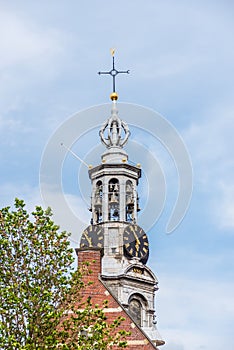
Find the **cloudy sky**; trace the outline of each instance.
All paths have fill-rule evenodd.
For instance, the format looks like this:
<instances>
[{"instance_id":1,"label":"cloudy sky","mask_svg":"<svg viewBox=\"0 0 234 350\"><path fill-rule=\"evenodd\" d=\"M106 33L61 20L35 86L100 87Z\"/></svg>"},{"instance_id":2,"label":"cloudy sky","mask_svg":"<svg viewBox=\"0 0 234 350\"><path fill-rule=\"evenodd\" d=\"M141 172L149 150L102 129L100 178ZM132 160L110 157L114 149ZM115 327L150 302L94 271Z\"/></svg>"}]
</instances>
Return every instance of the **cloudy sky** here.
<instances>
[{"instance_id":1,"label":"cloudy sky","mask_svg":"<svg viewBox=\"0 0 234 350\"><path fill-rule=\"evenodd\" d=\"M80 1L0 1L0 127L1 163L0 206L12 205L14 197L24 198L30 210L36 205L43 203L40 193L39 175L42 155L53 135L73 115L92 106L108 103L111 90L111 81L109 77L96 75L99 70L109 70L111 63L110 48L115 46L117 69L130 69L130 76L119 76L117 82L119 101L140 105L158 112L174 127L184 140L191 158L194 174L192 199L187 213L179 226L169 235L165 229L178 192L177 169L166 149L151 135L133 126L131 139L149 151L149 163L143 170L142 182L140 186L141 204L142 209L148 200L145 183L155 188L161 182L152 175L151 155L164 171L167 192L165 206L160 216L148 233L152 252L149 263L159 280L159 289L156 306L159 332L166 341L165 350L233 349L234 293L233 269L234 265L234 183L233 179L234 167L233 155L234 143L234 88L233 84L234 60L233 38L234 34L234 4L231 0L215 1L156 1ZM62 184L64 197L77 218L72 221L58 213L54 213L62 228L72 230L72 245L76 246L82 227L80 216L87 225L89 220L86 198L90 190L86 169L80 162L69 154L63 163ZM95 118L93 127L73 145L74 150L83 160L90 149L95 150L99 143L98 127L109 115ZM51 167L63 148L58 144L51 159ZM157 199L155 195L155 204L148 206L148 214L154 218ZM144 163L141 152L134 156L134 151L132 157L134 161ZM128 122L128 115L120 116ZM100 155L95 151L97 163ZM77 135L81 132L77 124Z\"/></svg>"}]
</instances>

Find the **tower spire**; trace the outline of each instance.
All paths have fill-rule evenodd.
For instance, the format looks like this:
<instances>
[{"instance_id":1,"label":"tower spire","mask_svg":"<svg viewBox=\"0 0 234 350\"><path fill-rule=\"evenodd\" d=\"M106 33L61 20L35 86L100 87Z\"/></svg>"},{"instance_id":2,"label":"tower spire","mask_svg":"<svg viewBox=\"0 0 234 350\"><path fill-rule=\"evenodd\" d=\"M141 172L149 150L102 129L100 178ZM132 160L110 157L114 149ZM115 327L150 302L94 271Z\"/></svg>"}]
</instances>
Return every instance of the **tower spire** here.
<instances>
[{"instance_id":1,"label":"tower spire","mask_svg":"<svg viewBox=\"0 0 234 350\"><path fill-rule=\"evenodd\" d=\"M120 119L118 114L117 103L118 95L115 89L116 88L115 79L118 74L124 73L129 74L130 70L122 71L118 71L115 67L115 49L111 49L112 61L112 69L109 71L102 71L98 72L99 75L106 74L112 76L113 82L113 90L110 96L112 101L111 116L105 121L100 130L99 133L102 143L106 146L107 150L102 156L102 162L107 163L118 163L127 162L128 157L126 152L123 150L123 146L127 143L130 133L127 123Z\"/></svg>"},{"instance_id":2,"label":"tower spire","mask_svg":"<svg viewBox=\"0 0 234 350\"><path fill-rule=\"evenodd\" d=\"M113 86L112 90L113 90L110 96L110 97L112 101L116 101L118 99L118 95L116 91L116 79L115 79L118 74L123 74L121 73L128 74L130 73L130 70L122 71L118 71L115 67L115 49L111 49L112 61L112 69L109 71L99 71L98 74L100 75L104 74L111 75L113 80Z\"/></svg>"},{"instance_id":3,"label":"tower spire","mask_svg":"<svg viewBox=\"0 0 234 350\"><path fill-rule=\"evenodd\" d=\"M130 133L127 123L120 119L117 108L117 102L118 96L116 92L115 79L118 74L123 73L129 74L129 70L125 71L118 71L115 67L114 49L112 52L112 67L110 71L99 72L98 74L106 74L112 77L113 83L111 114L101 127L99 134L102 142L107 147L101 157L102 163L90 169L89 174L92 184L91 204L90 209L92 216L90 224L82 234L80 242L81 249L90 249L101 248L102 260L99 259L99 266L100 280L103 286L107 286L110 294L115 297L131 318L133 327L134 323L142 330L147 341L137 342L137 348L141 344L147 344L147 349L153 348L148 343L150 338L155 349L164 343L157 331L154 312L154 299L158 281L152 272L146 265L149 254L149 244L147 235L137 223L139 209L138 183L141 176L141 168L128 163L128 156L124 147L129 137ZM135 348L135 345L128 345L129 349Z\"/></svg>"}]
</instances>

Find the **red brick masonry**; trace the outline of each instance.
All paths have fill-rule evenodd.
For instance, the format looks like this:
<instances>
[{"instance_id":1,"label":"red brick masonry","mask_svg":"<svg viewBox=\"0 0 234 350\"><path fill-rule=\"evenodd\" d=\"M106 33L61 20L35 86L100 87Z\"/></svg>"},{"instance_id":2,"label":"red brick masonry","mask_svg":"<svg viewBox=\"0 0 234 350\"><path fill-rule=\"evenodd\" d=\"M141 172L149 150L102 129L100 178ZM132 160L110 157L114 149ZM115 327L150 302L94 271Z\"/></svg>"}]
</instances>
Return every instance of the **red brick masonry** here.
<instances>
[{"instance_id":1,"label":"red brick masonry","mask_svg":"<svg viewBox=\"0 0 234 350\"><path fill-rule=\"evenodd\" d=\"M107 319L111 322L118 317L121 316L125 318L125 321L122 322L120 328L125 330L131 332L131 334L127 339L128 343L127 350L154 350L158 348L154 344L134 321L127 313L121 305L115 298L104 284L101 279L101 253L100 249L94 248L81 248L76 250L78 257L78 265L81 267L82 263L89 262L89 267L92 271L91 275L85 276L84 279L85 284L87 285L82 293L86 299L86 297L90 296L93 303L102 306L104 300L108 300L108 306L105 312ZM91 285L87 284L92 281Z\"/></svg>"}]
</instances>

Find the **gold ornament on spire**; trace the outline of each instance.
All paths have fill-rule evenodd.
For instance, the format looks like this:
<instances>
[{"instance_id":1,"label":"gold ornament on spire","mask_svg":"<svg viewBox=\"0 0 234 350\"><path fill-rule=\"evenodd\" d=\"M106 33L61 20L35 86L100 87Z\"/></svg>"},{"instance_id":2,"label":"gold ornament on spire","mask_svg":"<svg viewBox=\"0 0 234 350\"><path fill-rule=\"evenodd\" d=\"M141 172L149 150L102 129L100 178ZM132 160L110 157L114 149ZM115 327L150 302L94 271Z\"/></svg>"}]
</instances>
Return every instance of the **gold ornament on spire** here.
<instances>
[{"instance_id":1,"label":"gold ornament on spire","mask_svg":"<svg viewBox=\"0 0 234 350\"><path fill-rule=\"evenodd\" d=\"M110 51L112 56L114 56L115 52L115 48L111 48Z\"/></svg>"},{"instance_id":2,"label":"gold ornament on spire","mask_svg":"<svg viewBox=\"0 0 234 350\"><path fill-rule=\"evenodd\" d=\"M117 101L118 99L118 94L116 92L112 92L114 93L111 93L110 98L112 101Z\"/></svg>"}]
</instances>

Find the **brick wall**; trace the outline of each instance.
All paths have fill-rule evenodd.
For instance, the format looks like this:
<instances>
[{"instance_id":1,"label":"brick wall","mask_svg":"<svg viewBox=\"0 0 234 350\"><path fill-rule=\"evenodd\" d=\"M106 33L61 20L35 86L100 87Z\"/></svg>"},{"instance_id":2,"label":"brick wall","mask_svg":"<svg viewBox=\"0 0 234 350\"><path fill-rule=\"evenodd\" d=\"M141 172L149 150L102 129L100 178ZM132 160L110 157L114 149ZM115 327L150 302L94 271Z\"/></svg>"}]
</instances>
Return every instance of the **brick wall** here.
<instances>
[{"instance_id":1,"label":"brick wall","mask_svg":"<svg viewBox=\"0 0 234 350\"><path fill-rule=\"evenodd\" d=\"M92 273L84 276L84 281L86 285L85 289L82 292L84 298L91 297L93 304L98 304L101 308L104 300L108 300L108 307L104 311L106 315L108 321L113 322L117 317L121 316L126 319L121 323L120 328L131 332L131 334L127 339L128 343L127 350L154 350L158 348L150 341L147 337L141 329L141 328L137 326L131 318L110 292L101 280L100 276L101 272L101 251L96 248L81 248L76 250L78 257L78 263L80 267L82 264L87 262L89 263L89 267L92 271ZM92 282L92 284L88 286L88 282Z\"/></svg>"}]
</instances>

